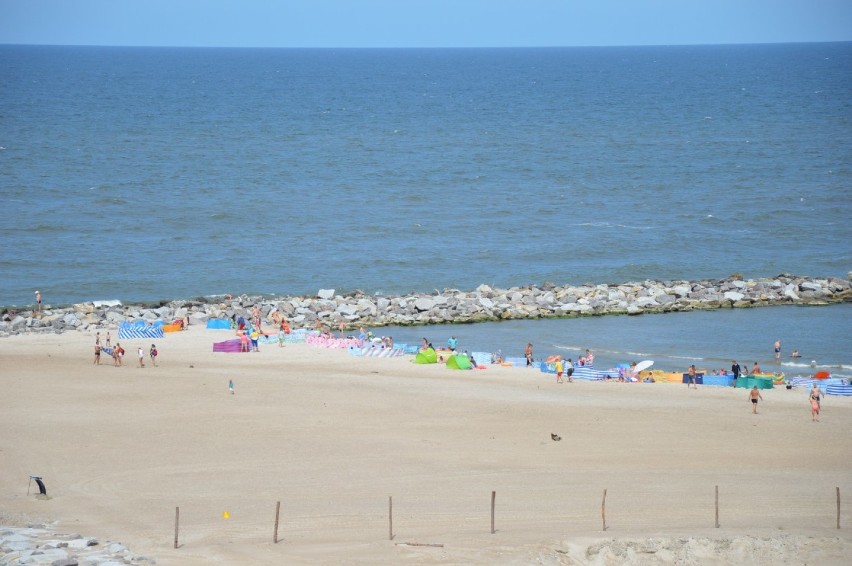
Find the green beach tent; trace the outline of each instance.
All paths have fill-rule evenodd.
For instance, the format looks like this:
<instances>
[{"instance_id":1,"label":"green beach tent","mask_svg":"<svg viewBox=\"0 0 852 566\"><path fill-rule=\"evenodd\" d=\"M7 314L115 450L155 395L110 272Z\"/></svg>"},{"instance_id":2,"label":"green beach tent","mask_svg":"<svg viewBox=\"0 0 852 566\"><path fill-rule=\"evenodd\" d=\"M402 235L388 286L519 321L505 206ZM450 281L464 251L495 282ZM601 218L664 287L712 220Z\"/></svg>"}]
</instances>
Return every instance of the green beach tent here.
<instances>
[{"instance_id":1,"label":"green beach tent","mask_svg":"<svg viewBox=\"0 0 852 566\"><path fill-rule=\"evenodd\" d=\"M467 355L461 354L454 354L456 355L449 356L446 363L446 367L453 369L470 369L472 365Z\"/></svg>"},{"instance_id":2,"label":"green beach tent","mask_svg":"<svg viewBox=\"0 0 852 566\"><path fill-rule=\"evenodd\" d=\"M416 356L413 363L424 364L432 364L437 363L437 354L435 350L429 347L428 349L420 351Z\"/></svg>"}]
</instances>

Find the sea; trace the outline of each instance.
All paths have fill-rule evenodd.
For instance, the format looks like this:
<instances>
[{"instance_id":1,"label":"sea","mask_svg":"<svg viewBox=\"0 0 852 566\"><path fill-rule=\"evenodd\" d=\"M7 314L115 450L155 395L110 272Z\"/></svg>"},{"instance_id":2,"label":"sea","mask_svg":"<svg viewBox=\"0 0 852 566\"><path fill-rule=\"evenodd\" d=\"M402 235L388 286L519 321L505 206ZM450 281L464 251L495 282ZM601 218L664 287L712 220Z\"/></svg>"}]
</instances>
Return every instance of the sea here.
<instances>
[{"instance_id":1,"label":"sea","mask_svg":"<svg viewBox=\"0 0 852 566\"><path fill-rule=\"evenodd\" d=\"M630 281L797 275L848 277L852 264L852 43L696 46L448 49L246 49L36 46L0 45L0 233L0 305L30 306L38 289L46 304L61 305L91 300L154 301L226 294L315 295L322 287L380 295L536 284L622 283ZM417 343L426 332L437 346L456 333L461 347L520 356L529 340L539 355L595 350L599 365L654 358L657 367L730 366L731 359L773 365L772 342L783 340L782 371L807 373L817 366L852 374L852 305L784 307L658 315L520 321L444 327L382 329ZM794 347L802 353L801 361L787 357Z\"/></svg>"}]
</instances>

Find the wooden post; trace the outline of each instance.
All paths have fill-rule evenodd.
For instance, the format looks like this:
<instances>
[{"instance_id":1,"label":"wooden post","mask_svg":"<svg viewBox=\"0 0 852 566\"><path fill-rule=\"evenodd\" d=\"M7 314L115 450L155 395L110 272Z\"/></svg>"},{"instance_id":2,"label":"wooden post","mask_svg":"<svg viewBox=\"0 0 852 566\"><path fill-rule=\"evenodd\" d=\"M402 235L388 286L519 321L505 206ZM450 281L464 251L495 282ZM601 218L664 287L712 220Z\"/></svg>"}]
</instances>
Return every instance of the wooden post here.
<instances>
[{"instance_id":1,"label":"wooden post","mask_svg":"<svg viewBox=\"0 0 852 566\"><path fill-rule=\"evenodd\" d=\"M840 530L840 511L841 507L840 496L840 492L839 487L836 487L836 528Z\"/></svg>"},{"instance_id":2,"label":"wooden post","mask_svg":"<svg viewBox=\"0 0 852 566\"><path fill-rule=\"evenodd\" d=\"M715 487L715 527L718 528L720 527L719 518L719 489L717 484Z\"/></svg>"},{"instance_id":3,"label":"wooden post","mask_svg":"<svg viewBox=\"0 0 852 566\"><path fill-rule=\"evenodd\" d=\"M491 498L491 534L495 534L495 507L496 491L492 491Z\"/></svg>"},{"instance_id":4,"label":"wooden post","mask_svg":"<svg viewBox=\"0 0 852 566\"><path fill-rule=\"evenodd\" d=\"M278 540L279 515L280 511L280 501L277 501L276 506L275 518L274 529L274 539L273 537L274 544L277 544Z\"/></svg>"},{"instance_id":5,"label":"wooden post","mask_svg":"<svg viewBox=\"0 0 852 566\"><path fill-rule=\"evenodd\" d=\"M175 525L174 544L174 548L177 549L179 545L178 543L179 537L179 507L176 507L175 516Z\"/></svg>"},{"instance_id":6,"label":"wooden post","mask_svg":"<svg viewBox=\"0 0 852 566\"><path fill-rule=\"evenodd\" d=\"M603 491L601 511L602 517L602 523L603 531L606 531L607 527L606 525L605 504L606 499L607 489L604 489Z\"/></svg>"},{"instance_id":7,"label":"wooden post","mask_svg":"<svg viewBox=\"0 0 852 566\"><path fill-rule=\"evenodd\" d=\"M393 540L394 537L393 532L392 508L392 496L389 496L389 508L388 506L389 512L389 540Z\"/></svg>"}]
</instances>

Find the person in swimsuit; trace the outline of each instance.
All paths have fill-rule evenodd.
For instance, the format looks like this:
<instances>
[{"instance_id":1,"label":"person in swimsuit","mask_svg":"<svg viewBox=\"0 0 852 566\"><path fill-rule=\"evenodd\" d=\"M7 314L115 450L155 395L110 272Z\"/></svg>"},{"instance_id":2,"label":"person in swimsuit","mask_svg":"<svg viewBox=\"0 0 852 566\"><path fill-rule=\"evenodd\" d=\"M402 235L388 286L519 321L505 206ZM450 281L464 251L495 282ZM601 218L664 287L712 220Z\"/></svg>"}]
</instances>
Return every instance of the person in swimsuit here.
<instances>
[{"instance_id":1,"label":"person in swimsuit","mask_svg":"<svg viewBox=\"0 0 852 566\"><path fill-rule=\"evenodd\" d=\"M819 416L821 408L821 404L820 402L822 394L820 389L817 384L814 384L809 394L809 400L811 404L812 417L812 421L819 421Z\"/></svg>"},{"instance_id":2,"label":"person in swimsuit","mask_svg":"<svg viewBox=\"0 0 852 566\"><path fill-rule=\"evenodd\" d=\"M533 347L532 343L528 343L525 348L525 352L526 364L527 367L531 367L533 363Z\"/></svg>"},{"instance_id":3,"label":"person in swimsuit","mask_svg":"<svg viewBox=\"0 0 852 566\"><path fill-rule=\"evenodd\" d=\"M557 377L556 382L559 383L563 383L563 363L561 358L557 358L555 365L556 373Z\"/></svg>"},{"instance_id":4,"label":"person in swimsuit","mask_svg":"<svg viewBox=\"0 0 852 566\"><path fill-rule=\"evenodd\" d=\"M749 393L749 398L752 404L753 414L757 414L757 406L758 400L763 400L761 395L756 385Z\"/></svg>"},{"instance_id":5,"label":"person in swimsuit","mask_svg":"<svg viewBox=\"0 0 852 566\"><path fill-rule=\"evenodd\" d=\"M94 360L93 364L101 365L100 364L100 360L101 348L100 346L97 342L94 347L95 348L94 353Z\"/></svg>"},{"instance_id":6,"label":"person in swimsuit","mask_svg":"<svg viewBox=\"0 0 852 566\"><path fill-rule=\"evenodd\" d=\"M151 361L153 366L157 366L156 359L158 355L158 351L154 343L153 345L152 343L149 353Z\"/></svg>"},{"instance_id":7,"label":"person in swimsuit","mask_svg":"<svg viewBox=\"0 0 852 566\"><path fill-rule=\"evenodd\" d=\"M688 380L687 384L689 389L690 385L694 386L695 389L697 389L696 372L694 364L689 366L688 373Z\"/></svg>"},{"instance_id":8,"label":"person in swimsuit","mask_svg":"<svg viewBox=\"0 0 852 566\"><path fill-rule=\"evenodd\" d=\"M774 350L775 358L776 360L780 360L781 354L781 342L780 340L776 340L774 344Z\"/></svg>"}]
</instances>

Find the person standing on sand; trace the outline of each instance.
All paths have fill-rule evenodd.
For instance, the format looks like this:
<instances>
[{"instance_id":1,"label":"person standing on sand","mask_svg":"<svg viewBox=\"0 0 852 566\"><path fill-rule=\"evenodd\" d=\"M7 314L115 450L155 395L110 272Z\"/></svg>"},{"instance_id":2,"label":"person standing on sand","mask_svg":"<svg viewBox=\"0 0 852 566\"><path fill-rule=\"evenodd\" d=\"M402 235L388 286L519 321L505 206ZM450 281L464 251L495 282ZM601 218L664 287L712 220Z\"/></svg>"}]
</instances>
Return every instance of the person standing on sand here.
<instances>
[{"instance_id":1,"label":"person standing on sand","mask_svg":"<svg viewBox=\"0 0 852 566\"><path fill-rule=\"evenodd\" d=\"M533 363L533 345L529 341L525 348L525 352L526 364L527 367L531 367Z\"/></svg>"},{"instance_id":2,"label":"person standing on sand","mask_svg":"<svg viewBox=\"0 0 852 566\"><path fill-rule=\"evenodd\" d=\"M235 391L234 384L233 379L229 380L229 391L231 395L234 395Z\"/></svg>"},{"instance_id":3,"label":"person standing on sand","mask_svg":"<svg viewBox=\"0 0 852 566\"><path fill-rule=\"evenodd\" d=\"M691 384L696 390L697 388L696 372L694 364L689 366L688 373L688 379L687 383L688 389Z\"/></svg>"},{"instance_id":4,"label":"person standing on sand","mask_svg":"<svg viewBox=\"0 0 852 566\"><path fill-rule=\"evenodd\" d=\"M775 358L776 360L780 360L781 354L781 343L780 339L775 341L774 346L774 352Z\"/></svg>"},{"instance_id":5,"label":"person standing on sand","mask_svg":"<svg viewBox=\"0 0 852 566\"><path fill-rule=\"evenodd\" d=\"M574 366L571 358L568 358L565 367L565 372L568 382L574 382L573 378Z\"/></svg>"},{"instance_id":6,"label":"person standing on sand","mask_svg":"<svg viewBox=\"0 0 852 566\"><path fill-rule=\"evenodd\" d=\"M138 347L138 353L139 365L140 369L145 367L144 362L144 351L142 347Z\"/></svg>"},{"instance_id":7,"label":"person standing on sand","mask_svg":"<svg viewBox=\"0 0 852 566\"><path fill-rule=\"evenodd\" d=\"M155 345L156 344L152 344L149 352L151 361L153 366L157 366L156 360L158 353L158 351Z\"/></svg>"},{"instance_id":8,"label":"person standing on sand","mask_svg":"<svg viewBox=\"0 0 852 566\"><path fill-rule=\"evenodd\" d=\"M761 395L756 385L749 393L749 398L752 404L753 414L757 414L757 406L758 400L763 400Z\"/></svg>"},{"instance_id":9,"label":"person standing on sand","mask_svg":"<svg viewBox=\"0 0 852 566\"><path fill-rule=\"evenodd\" d=\"M555 367L557 376L556 383L563 383L563 363L561 357L556 359Z\"/></svg>"},{"instance_id":10,"label":"person standing on sand","mask_svg":"<svg viewBox=\"0 0 852 566\"><path fill-rule=\"evenodd\" d=\"M94 353L94 360L93 364L100 365L100 360L101 348L100 346L97 342L94 347L95 348Z\"/></svg>"},{"instance_id":11,"label":"person standing on sand","mask_svg":"<svg viewBox=\"0 0 852 566\"><path fill-rule=\"evenodd\" d=\"M732 361L731 371L733 375L734 382L733 384L736 388L736 383L740 376L742 371L741 367L736 360Z\"/></svg>"},{"instance_id":12,"label":"person standing on sand","mask_svg":"<svg viewBox=\"0 0 852 566\"><path fill-rule=\"evenodd\" d=\"M812 417L812 421L819 422L819 416L821 408L821 400L822 394L820 389L816 383L814 383L812 388L809 393L809 399L811 406Z\"/></svg>"}]
</instances>

